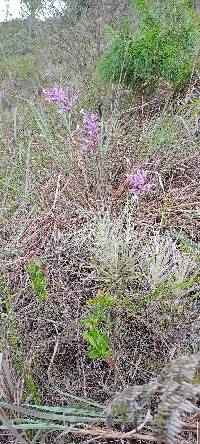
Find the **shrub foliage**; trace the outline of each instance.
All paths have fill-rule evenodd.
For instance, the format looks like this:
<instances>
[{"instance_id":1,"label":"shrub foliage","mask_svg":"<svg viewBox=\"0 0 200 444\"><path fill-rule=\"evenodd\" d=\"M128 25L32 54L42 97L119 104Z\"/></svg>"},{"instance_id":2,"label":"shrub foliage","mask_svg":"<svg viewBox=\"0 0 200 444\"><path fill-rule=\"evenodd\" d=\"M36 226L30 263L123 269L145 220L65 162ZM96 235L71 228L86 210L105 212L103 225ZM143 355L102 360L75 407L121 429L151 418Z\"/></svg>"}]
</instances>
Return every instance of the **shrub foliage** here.
<instances>
[{"instance_id":1,"label":"shrub foliage","mask_svg":"<svg viewBox=\"0 0 200 444\"><path fill-rule=\"evenodd\" d=\"M161 78L176 87L182 86L188 79L191 75L196 55L199 42L199 19L190 2L181 0L178 5L172 1L168 2L167 8L155 6L147 0L133 0L134 6L139 15L139 23L136 30L133 31L131 25L126 23L119 33L110 30L110 44L107 50L100 60L99 65L100 73L102 78L105 83L114 82L121 82L136 89L146 82Z\"/></svg>"}]
</instances>

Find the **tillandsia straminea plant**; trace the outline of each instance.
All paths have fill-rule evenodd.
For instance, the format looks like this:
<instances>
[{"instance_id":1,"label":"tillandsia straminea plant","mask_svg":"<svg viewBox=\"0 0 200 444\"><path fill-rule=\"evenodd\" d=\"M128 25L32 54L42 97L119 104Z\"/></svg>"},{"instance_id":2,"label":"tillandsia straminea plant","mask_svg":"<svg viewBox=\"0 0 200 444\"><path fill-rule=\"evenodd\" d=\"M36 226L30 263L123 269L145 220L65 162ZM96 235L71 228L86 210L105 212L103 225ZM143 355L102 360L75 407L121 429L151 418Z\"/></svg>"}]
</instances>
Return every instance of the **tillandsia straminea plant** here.
<instances>
[{"instance_id":1,"label":"tillandsia straminea plant","mask_svg":"<svg viewBox=\"0 0 200 444\"><path fill-rule=\"evenodd\" d=\"M93 192L98 193L102 182L102 166L103 158L102 145L103 141L102 132L102 126L100 116L96 113L90 110L78 109L79 101L81 93L78 89L74 94L70 94L68 88L51 87L43 90L44 94L49 102L50 103L56 105L58 113L64 117L66 116L65 126L67 131L66 138L69 138L68 151L70 146L70 151L69 156L72 160L72 168L68 183L71 181L71 187L67 187L67 191L72 195L74 191L77 199L80 193L80 200L83 204L84 200L89 200L90 196Z\"/></svg>"},{"instance_id":2,"label":"tillandsia straminea plant","mask_svg":"<svg viewBox=\"0 0 200 444\"><path fill-rule=\"evenodd\" d=\"M109 147L109 143L103 133L103 126L102 121L98 113L88 110L78 108L81 93L78 89L74 94L70 94L67 87L63 88L53 87L44 90L44 93L50 103L57 107L57 112L63 116L67 116L66 134L66 138L69 137L68 152L70 158L73 159L71 173L67 182L72 186L65 187L71 198L74 192L76 196L76 202L80 194L80 203L86 202L86 206L90 206L90 201L95 202L105 196L105 192L109 185L106 179L110 166L106 164ZM158 184L162 186L159 173L144 169L140 169L127 175L126 183L129 193L134 200L138 200L143 193L151 191L157 188ZM152 182L151 177L156 177L156 181ZM95 194L95 198L91 199Z\"/></svg>"}]
</instances>

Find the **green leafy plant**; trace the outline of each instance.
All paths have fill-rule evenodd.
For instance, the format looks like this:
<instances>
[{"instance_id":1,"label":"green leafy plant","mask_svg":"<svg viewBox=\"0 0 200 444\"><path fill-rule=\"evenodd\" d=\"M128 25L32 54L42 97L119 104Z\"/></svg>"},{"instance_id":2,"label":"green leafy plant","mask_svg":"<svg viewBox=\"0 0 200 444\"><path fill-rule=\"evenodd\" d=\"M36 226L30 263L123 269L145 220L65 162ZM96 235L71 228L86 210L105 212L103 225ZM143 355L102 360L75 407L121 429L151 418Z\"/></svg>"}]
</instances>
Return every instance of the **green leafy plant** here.
<instances>
[{"instance_id":1,"label":"green leafy plant","mask_svg":"<svg viewBox=\"0 0 200 444\"><path fill-rule=\"evenodd\" d=\"M105 83L116 82L121 82L128 86L136 88L147 82L154 83L159 79L165 80L176 88L182 86L190 77L197 52L199 41L199 18L197 14L190 3L182 1L177 5L173 2L169 2L167 8L158 7L154 8L150 1L144 1L134 0L134 5L139 14L139 25L137 31L133 31L128 23L125 24L121 32L115 34L112 30L110 44L106 52L100 60L99 67L100 73L102 78Z\"/></svg>"},{"instance_id":2,"label":"green leafy plant","mask_svg":"<svg viewBox=\"0 0 200 444\"><path fill-rule=\"evenodd\" d=\"M29 277L30 278L34 293L35 296L39 302L43 302L45 301L47 297L46 278L45 274L42 270L42 268L41 264L33 259L28 264L27 269L27 273Z\"/></svg>"},{"instance_id":3,"label":"green leafy plant","mask_svg":"<svg viewBox=\"0 0 200 444\"><path fill-rule=\"evenodd\" d=\"M93 299L89 299L87 303L87 307L90 307L90 315L80 322L87 328L83 334L84 339L87 341L90 347L88 353L89 358L93 359L97 359L106 360L112 356L112 352L109 343L109 338L107 332L108 326L110 323L110 315L109 313L111 309L116 303L115 298L108 294L104 295L99 295Z\"/></svg>"}]
</instances>

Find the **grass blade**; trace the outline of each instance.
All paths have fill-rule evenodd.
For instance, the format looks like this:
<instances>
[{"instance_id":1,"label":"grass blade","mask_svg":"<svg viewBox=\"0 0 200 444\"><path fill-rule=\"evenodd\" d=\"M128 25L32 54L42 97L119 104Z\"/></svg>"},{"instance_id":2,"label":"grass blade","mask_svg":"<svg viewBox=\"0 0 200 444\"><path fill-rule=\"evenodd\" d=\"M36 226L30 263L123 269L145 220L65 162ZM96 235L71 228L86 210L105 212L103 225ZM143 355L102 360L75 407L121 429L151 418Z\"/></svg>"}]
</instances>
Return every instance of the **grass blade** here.
<instances>
[{"instance_id":1,"label":"grass blade","mask_svg":"<svg viewBox=\"0 0 200 444\"><path fill-rule=\"evenodd\" d=\"M3 403L5 402L0 402L0 407L19 413L25 416L29 416L33 418L43 419L53 421L60 421L70 423L95 423L93 422L104 423L106 419L96 416L95 418L87 416L65 416L64 414L60 414L41 412L37 410L29 410L25 408L13 404Z\"/></svg>"},{"instance_id":2,"label":"grass blade","mask_svg":"<svg viewBox=\"0 0 200 444\"><path fill-rule=\"evenodd\" d=\"M27 404L23 404L22 407L26 407L44 411L52 412L57 413L63 413L66 415L74 413L75 414L79 415L83 415L87 416L87 415L96 417L103 413L103 412L105 409L105 408L95 412L94 410L84 409L73 407L69 407L51 406L47 406Z\"/></svg>"}]
</instances>

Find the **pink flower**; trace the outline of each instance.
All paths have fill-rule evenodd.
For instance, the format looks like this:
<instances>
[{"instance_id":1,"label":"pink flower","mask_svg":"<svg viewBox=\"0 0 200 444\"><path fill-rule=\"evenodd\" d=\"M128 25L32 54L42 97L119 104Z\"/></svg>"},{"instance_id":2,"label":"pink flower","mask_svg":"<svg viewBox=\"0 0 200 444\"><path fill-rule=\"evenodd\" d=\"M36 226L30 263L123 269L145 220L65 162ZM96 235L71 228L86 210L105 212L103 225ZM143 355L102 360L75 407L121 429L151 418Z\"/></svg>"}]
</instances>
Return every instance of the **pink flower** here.
<instances>
[{"instance_id":1,"label":"pink flower","mask_svg":"<svg viewBox=\"0 0 200 444\"><path fill-rule=\"evenodd\" d=\"M70 98L68 93L68 89L67 88L63 89L55 87L51 87L53 88L44 89L43 92L46 95L49 102L55 104L59 107L57 111L60 113L67 112L71 112L76 105L80 95L80 91L79 90Z\"/></svg>"},{"instance_id":2,"label":"pink flower","mask_svg":"<svg viewBox=\"0 0 200 444\"><path fill-rule=\"evenodd\" d=\"M127 179L129 187L129 193L138 198L140 194L144 191L148 191L155 187L157 185L153 183L150 183L148 180L148 176L149 172L145 170L141 169L143 170L138 170L135 174L133 173L129 175L127 175Z\"/></svg>"},{"instance_id":3,"label":"pink flower","mask_svg":"<svg viewBox=\"0 0 200 444\"><path fill-rule=\"evenodd\" d=\"M96 114L92 112L81 110L81 114L83 117L83 126L80 130L80 131L83 135L82 142L85 147L88 151L94 151L97 147L101 140L100 129L100 123L98 114Z\"/></svg>"}]
</instances>

